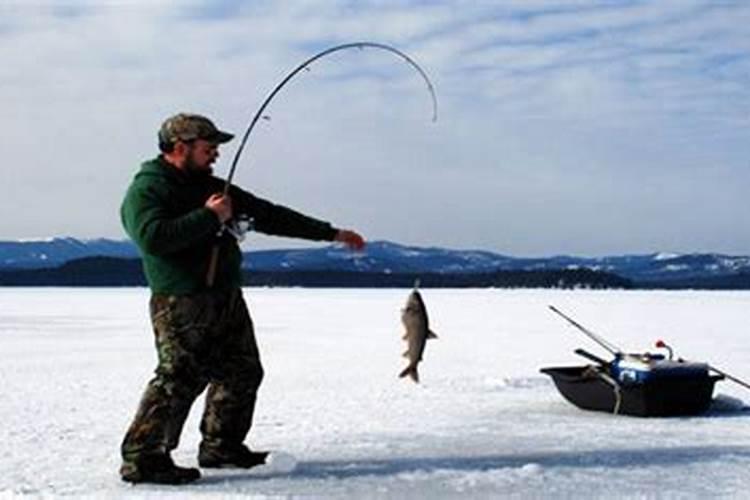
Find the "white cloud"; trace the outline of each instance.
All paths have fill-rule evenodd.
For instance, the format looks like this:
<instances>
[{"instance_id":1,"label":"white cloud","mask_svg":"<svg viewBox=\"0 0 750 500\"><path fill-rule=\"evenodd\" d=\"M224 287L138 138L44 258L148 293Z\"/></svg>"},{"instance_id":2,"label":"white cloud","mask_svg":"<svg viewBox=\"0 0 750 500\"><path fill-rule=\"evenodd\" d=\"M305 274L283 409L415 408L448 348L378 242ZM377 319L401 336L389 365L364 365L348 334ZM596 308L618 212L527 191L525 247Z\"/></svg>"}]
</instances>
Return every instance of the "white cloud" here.
<instances>
[{"instance_id":1,"label":"white cloud","mask_svg":"<svg viewBox=\"0 0 750 500\"><path fill-rule=\"evenodd\" d=\"M287 72L316 51L338 43L365 39L392 44L413 56L435 80L440 104L440 122L431 125L429 100L419 76L394 56L373 51L342 53L323 60L284 89L268 110L273 119L259 126L241 162L237 181L270 198L361 229L369 236L413 243L488 248L509 253L618 252L657 249L684 251L711 250L741 253L750 251L750 237L735 229L747 207L739 187L748 179L746 133L750 120L750 5L745 2L548 1L464 2L273 2L95 1L12 3L0 4L0 105L4 111L3 199L19 216L0 219L1 239L66 234L77 236L122 236L117 213L120 198L138 162L155 153L155 130L164 117L183 108L209 114L225 126L240 133L265 96ZM223 152L224 172L234 152L232 145ZM658 180L659 190L643 189Z\"/></svg>"}]
</instances>

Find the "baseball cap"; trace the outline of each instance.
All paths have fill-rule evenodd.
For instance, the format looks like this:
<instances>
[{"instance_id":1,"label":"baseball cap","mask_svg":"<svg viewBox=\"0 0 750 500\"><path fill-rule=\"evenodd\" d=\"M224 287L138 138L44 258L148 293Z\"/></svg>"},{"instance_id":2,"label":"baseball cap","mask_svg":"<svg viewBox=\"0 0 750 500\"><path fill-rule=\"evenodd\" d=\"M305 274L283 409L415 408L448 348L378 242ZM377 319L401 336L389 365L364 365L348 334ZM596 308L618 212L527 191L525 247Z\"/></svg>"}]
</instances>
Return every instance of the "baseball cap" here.
<instances>
[{"instance_id":1,"label":"baseball cap","mask_svg":"<svg viewBox=\"0 0 750 500\"><path fill-rule=\"evenodd\" d=\"M225 143L233 139L234 135L218 129L211 120L204 116L196 114L180 113L169 118L164 121L158 133L159 143L171 144L180 141L190 141L198 139L202 139L215 143Z\"/></svg>"}]
</instances>

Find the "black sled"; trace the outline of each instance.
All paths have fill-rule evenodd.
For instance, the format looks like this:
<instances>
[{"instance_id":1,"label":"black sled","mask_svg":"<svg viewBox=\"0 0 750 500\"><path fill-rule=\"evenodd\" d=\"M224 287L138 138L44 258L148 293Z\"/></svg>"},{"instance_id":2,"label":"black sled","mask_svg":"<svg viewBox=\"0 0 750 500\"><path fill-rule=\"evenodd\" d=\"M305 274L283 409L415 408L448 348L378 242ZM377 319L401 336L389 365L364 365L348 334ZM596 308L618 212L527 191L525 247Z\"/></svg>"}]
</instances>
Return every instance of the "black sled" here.
<instances>
[{"instance_id":1,"label":"black sled","mask_svg":"<svg viewBox=\"0 0 750 500\"><path fill-rule=\"evenodd\" d=\"M610 362L602 362L592 365L541 368L541 372L550 376L558 390L565 399L581 409L644 417L680 416L697 415L706 412L710 406L715 382L724 379L724 375L711 375L707 364L690 362L665 360L663 356L648 353L640 355L627 354ZM578 349L579 354L586 352Z\"/></svg>"},{"instance_id":2,"label":"black sled","mask_svg":"<svg viewBox=\"0 0 750 500\"><path fill-rule=\"evenodd\" d=\"M681 359L673 360L673 350L661 340L655 346L669 350L669 359L661 354L646 353L640 354L627 354L615 346L577 323L552 306L549 307L612 354L614 359L607 361L579 348L575 352L596 364L562 367L547 367L539 370L551 377L556 387L565 399L581 409L644 417L685 416L701 414L708 410L712 400L714 386L716 382L730 376L706 363L685 361ZM732 376L731 379L744 384Z\"/></svg>"}]
</instances>

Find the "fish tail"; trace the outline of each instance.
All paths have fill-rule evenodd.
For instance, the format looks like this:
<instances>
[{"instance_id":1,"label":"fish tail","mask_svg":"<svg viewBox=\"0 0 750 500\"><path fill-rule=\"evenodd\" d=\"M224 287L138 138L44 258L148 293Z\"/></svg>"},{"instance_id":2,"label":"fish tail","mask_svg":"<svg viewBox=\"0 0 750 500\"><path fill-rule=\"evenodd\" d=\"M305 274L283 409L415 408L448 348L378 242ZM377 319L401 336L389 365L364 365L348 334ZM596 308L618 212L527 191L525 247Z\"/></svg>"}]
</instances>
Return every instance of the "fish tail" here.
<instances>
[{"instance_id":1,"label":"fish tail","mask_svg":"<svg viewBox=\"0 0 750 500\"><path fill-rule=\"evenodd\" d=\"M402 377L410 376L413 381L417 383L419 382L419 377L416 364L410 364L399 374L399 378L404 378Z\"/></svg>"}]
</instances>

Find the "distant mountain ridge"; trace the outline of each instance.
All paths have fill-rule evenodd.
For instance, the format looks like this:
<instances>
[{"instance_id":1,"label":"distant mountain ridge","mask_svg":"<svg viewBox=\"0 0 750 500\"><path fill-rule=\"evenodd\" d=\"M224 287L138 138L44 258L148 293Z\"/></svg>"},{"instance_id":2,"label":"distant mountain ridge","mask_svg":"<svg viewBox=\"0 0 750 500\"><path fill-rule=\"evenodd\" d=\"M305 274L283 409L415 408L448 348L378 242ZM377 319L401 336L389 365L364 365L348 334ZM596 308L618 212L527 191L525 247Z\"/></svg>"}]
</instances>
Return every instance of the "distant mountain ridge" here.
<instances>
[{"instance_id":1,"label":"distant mountain ridge","mask_svg":"<svg viewBox=\"0 0 750 500\"><path fill-rule=\"evenodd\" d=\"M536 258L513 257L482 250L454 250L435 247L406 246L387 241L372 241L363 252L353 252L336 245L317 248L248 251L244 253L244 268L258 272L319 272L407 274L431 273L437 275L488 273L499 271L539 271L584 269L609 273L640 283L688 283L698 280L750 280L750 257L715 254L666 254L662 253L597 257L556 256ZM55 268L74 260L95 257L109 257L125 259L136 259L140 256L134 245L128 241L104 239L51 238L46 240L0 241L0 270L9 270Z\"/></svg>"},{"instance_id":2,"label":"distant mountain ridge","mask_svg":"<svg viewBox=\"0 0 750 500\"><path fill-rule=\"evenodd\" d=\"M9 241L0 241L0 269L35 269L56 267L72 260L97 256L125 258L138 258L139 254L135 246L129 241L105 239L79 239L68 237L45 239Z\"/></svg>"}]
</instances>

